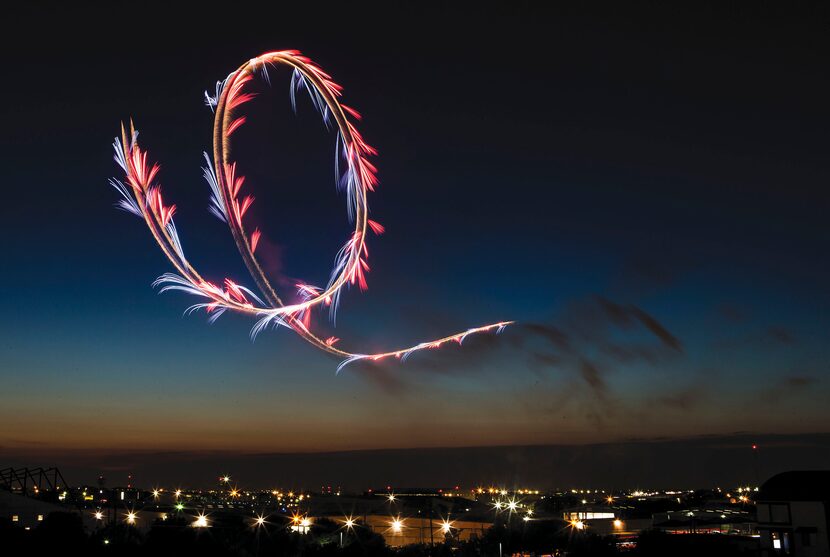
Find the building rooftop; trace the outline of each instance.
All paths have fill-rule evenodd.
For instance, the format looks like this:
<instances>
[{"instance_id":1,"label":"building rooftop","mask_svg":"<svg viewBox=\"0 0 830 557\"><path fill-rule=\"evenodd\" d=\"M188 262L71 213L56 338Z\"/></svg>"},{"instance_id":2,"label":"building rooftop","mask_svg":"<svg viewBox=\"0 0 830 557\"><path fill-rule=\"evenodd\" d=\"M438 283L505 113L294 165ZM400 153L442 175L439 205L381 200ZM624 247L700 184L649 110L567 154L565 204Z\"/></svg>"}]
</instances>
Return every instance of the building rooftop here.
<instances>
[{"instance_id":1,"label":"building rooftop","mask_svg":"<svg viewBox=\"0 0 830 557\"><path fill-rule=\"evenodd\" d=\"M816 470L814 471L791 471L778 474L766 481L761 487L757 499L759 501L830 501L830 470Z\"/></svg>"}]
</instances>

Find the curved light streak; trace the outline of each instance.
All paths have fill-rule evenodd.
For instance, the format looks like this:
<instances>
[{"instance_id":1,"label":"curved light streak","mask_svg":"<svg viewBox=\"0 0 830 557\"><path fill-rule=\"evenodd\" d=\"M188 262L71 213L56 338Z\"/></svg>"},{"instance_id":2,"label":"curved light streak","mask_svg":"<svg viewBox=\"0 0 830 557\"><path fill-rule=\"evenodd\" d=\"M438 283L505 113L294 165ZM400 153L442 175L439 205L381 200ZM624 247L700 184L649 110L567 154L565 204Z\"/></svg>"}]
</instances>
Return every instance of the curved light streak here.
<instances>
[{"instance_id":1,"label":"curved light streak","mask_svg":"<svg viewBox=\"0 0 830 557\"><path fill-rule=\"evenodd\" d=\"M121 135L114 140L115 160L124 172L124 181L113 178L109 182L122 196L116 206L144 219L152 235L177 272L164 274L153 283L163 291L180 290L205 299L187 308L186 313L204 309L212 322L228 309L259 318L251 330L252 338L268 327L288 327L317 348L341 358L338 372L347 364L360 360L376 361L391 357L404 360L414 352L453 342L461 344L468 335L493 331L500 332L513 321L493 323L408 347L380 353L354 353L335 346L339 339L318 337L310 328L311 311L319 306L329 308L333 320L343 287L356 284L361 290L367 289L366 274L369 270L366 237L369 230L378 235L383 233L384 227L369 218L367 195L377 186L376 169L368 158L377 154L365 141L352 122L360 120L360 113L340 102L342 89L317 65L297 51L287 50L266 53L246 62L216 86L215 98L205 93L206 104L214 110L213 157L205 156L204 176L211 189L210 212L228 224L235 243L261 295L227 278L221 287L204 279L186 258L174 223L175 205L166 205L157 179L159 167L138 144L138 134L130 122L129 136L122 124ZM247 120L240 109L255 97L248 84L258 76L270 83L268 71L279 63L292 69L290 96L294 107L296 93L304 89L327 125L336 127L337 135L335 159L338 187L346 193L349 218L354 222L354 230L336 256L329 282L324 288L301 283L296 285L300 301L286 305L275 291L255 255L261 231L246 229L243 217L255 199L242 191L245 180L233 159L231 137Z\"/></svg>"}]
</instances>

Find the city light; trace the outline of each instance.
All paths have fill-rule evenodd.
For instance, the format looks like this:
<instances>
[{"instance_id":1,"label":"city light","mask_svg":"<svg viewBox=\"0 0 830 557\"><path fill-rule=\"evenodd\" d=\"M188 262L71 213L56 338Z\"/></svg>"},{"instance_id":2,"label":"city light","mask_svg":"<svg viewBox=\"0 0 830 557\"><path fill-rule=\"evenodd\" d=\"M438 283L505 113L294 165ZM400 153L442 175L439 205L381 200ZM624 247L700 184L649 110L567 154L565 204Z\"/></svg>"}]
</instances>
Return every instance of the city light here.
<instances>
[{"instance_id":1,"label":"city light","mask_svg":"<svg viewBox=\"0 0 830 557\"><path fill-rule=\"evenodd\" d=\"M231 479L230 476L226 475L219 478L225 483L229 483Z\"/></svg>"},{"instance_id":2,"label":"city light","mask_svg":"<svg viewBox=\"0 0 830 557\"><path fill-rule=\"evenodd\" d=\"M181 503L177 503L175 506L175 507L178 511L182 511L184 509L184 505Z\"/></svg>"},{"instance_id":3,"label":"city light","mask_svg":"<svg viewBox=\"0 0 830 557\"><path fill-rule=\"evenodd\" d=\"M579 520L572 520L570 524L572 527L578 530L583 530L585 526L583 521Z\"/></svg>"},{"instance_id":4,"label":"city light","mask_svg":"<svg viewBox=\"0 0 830 557\"><path fill-rule=\"evenodd\" d=\"M444 534L448 534L451 532L452 524L452 523L447 520L443 520L441 526L441 530Z\"/></svg>"},{"instance_id":5,"label":"city light","mask_svg":"<svg viewBox=\"0 0 830 557\"><path fill-rule=\"evenodd\" d=\"M180 497L182 493L182 491L180 489L175 491L175 497Z\"/></svg>"},{"instance_id":6,"label":"city light","mask_svg":"<svg viewBox=\"0 0 830 557\"><path fill-rule=\"evenodd\" d=\"M258 526L263 526L265 523L265 517L260 515L255 520L255 525Z\"/></svg>"},{"instance_id":7,"label":"city light","mask_svg":"<svg viewBox=\"0 0 830 557\"><path fill-rule=\"evenodd\" d=\"M128 524L135 524L137 518L137 514L134 512L128 512L126 520Z\"/></svg>"},{"instance_id":8,"label":"city light","mask_svg":"<svg viewBox=\"0 0 830 557\"><path fill-rule=\"evenodd\" d=\"M344 521L344 526L348 529L353 529L355 525L355 520L350 516L351 517L346 517Z\"/></svg>"},{"instance_id":9,"label":"city light","mask_svg":"<svg viewBox=\"0 0 830 557\"><path fill-rule=\"evenodd\" d=\"M310 526L311 522L311 521L309 518L305 517L301 520L300 525L300 526L304 528L308 528Z\"/></svg>"},{"instance_id":10,"label":"city light","mask_svg":"<svg viewBox=\"0 0 830 557\"><path fill-rule=\"evenodd\" d=\"M152 494L154 498L158 499L160 492L158 489L153 489L152 492Z\"/></svg>"},{"instance_id":11,"label":"city light","mask_svg":"<svg viewBox=\"0 0 830 557\"><path fill-rule=\"evenodd\" d=\"M193 527L199 528L203 528L208 527L208 522L207 518L204 514L200 514L196 519L193 524Z\"/></svg>"},{"instance_id":12,"label":"city light","mask_svg":"<svg viewBox=\"0 0 830 557\"><path fill-rule=\"evenodd\" d=\"M514 500L510 500L507 504L508 509L512 512L516 511L518 506L518 503Z\"/></svg>"},{"instance_id":13,"label":"city light","mask_svg":"<svg viewBox=\"0 0 830 557\"><path fill-rule=\"evenodd\" d=\"M396 498L394 494L389 494L387 497L388 501L391 502L395 502L396 500Z\"/></svg>"},{"instance_id":14,"label":"city light","mask_svg":"<svg viewBox=\"0 0 830 557\"><path fill-rule=\"evenodd\" d=\"M399 518L395 519L393 519L391 523L391 528L392 532L397 534L401 533L403 525L403 521Z\"/></svg>"},{"instance_id":15,"label":"city light","mask_svg":"<svg viewBox=\"0 0 830 557\"><path fill-rule=\"evenodd\" d=\"M614 527L618 529L622 528L623 524L623 522L619 519L615 519L613 522Z\"/></svg>"},{"instance_id":16,"label":"city light","mask_svg":"<svg viewBox=\"0 0 830 557\"><path fill-rule=\"evenodd\" d=\"M104 516L102 512L100 511L96 511L94 514L95 519L98 520L102 520Z\"/></svg>"}]
</instances>

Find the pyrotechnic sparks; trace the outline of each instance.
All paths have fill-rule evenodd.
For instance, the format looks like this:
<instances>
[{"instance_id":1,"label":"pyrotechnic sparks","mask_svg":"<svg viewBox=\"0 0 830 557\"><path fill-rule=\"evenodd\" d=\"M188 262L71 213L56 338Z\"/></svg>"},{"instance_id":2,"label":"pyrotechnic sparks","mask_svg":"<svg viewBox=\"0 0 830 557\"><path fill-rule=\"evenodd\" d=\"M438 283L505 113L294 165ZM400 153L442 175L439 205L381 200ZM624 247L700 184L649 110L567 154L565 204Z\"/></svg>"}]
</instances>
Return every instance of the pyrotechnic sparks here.
<instances>
[{"instance_id":1,"label":"pyrotechnic sparks","mask_svg":"<svg viewBox=\"0 0 830 557\"><path fill-rule=\"evenodd\" d=\"M189 307L186 313L204 309L212 322L228 310L249 314L258 318L251 331L252 338L269 327L287 327L321 350L342 358L338 372L347 364L360 360L376 361L392 357L403 360L416 351L438 348L451 341L461 344L468 335L487 332L500 332L512 322L504 321L470 329L435 340L396 350L371 354L350 352L335 346L339 339L332 336L323 338L311 331L311 310L327 307L333 320L343 287L355 285L361 290L367 290L368 256L367 229L379 236L385 227L369 218L367 196L377 185L376 168L368 159L378 153L362 137L353 123L361 119L358 112L340 102L342 88L317 65L297 51L278 51L263 54L246 62L216 86L215 97L205 93L206 103L214 112L213 161L206 153L203 174L211 190L210 212L228 224L241 256L262 296L228 278L220 285L205 280L187 260L173 219L177 207L164 201L158 178L160 168L137 143L138 134L130 123L129 135L122 125L121 137L114 141L115 159L124 172L126 183L116 179L109 181L121 197L116 206L144 219L152 235L177 272L164 274L154 283L161 291L180 290L204 299ZM296 285L299 298L295 303L284 303L272 286L255 255L262 234L259 229L244 226L244 217L254 201L254 196L244 192L245 178L231 156L231 136L248 121L240 109L256 96L249 84L257 77L270 83L268 70L280 63L292 69L290 99L296 109L296 92L304 90L327 125L337 130L335 153L337 187L346 193L348 217L354 222L354 230L336 256L329 282L324 288L301 283Z\"/></svg>"}]
</instances>

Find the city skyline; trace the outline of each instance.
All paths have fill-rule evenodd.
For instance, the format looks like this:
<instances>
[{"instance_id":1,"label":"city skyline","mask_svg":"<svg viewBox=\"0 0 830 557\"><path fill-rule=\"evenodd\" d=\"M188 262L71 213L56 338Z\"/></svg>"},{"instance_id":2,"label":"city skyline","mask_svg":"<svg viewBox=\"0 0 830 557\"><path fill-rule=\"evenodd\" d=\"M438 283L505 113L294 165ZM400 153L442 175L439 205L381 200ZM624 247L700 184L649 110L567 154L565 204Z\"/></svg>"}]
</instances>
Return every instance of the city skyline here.
<instances>
[{"instance_id":1,"label":"city skyline","mask_svg":"<svg viewBox=\"0 0 830 557\"><path fill-rule=\"evenodd\" d=\"M828 75L819 70L828 40L820 19L767 6L747 13L725 7L711 13L660 8L641 17L619 10L598 19L573 8L540 22L520 8L499 14L446 11L441 17L410 7L380 12L390 23L376 28L356 15L306 24L289 17L267 23L252 21L217 38L202 27L203 16L137 14L126 31L113 11L111 27L40 7L19 12L31 32L1 54L16 82L2 92L7 191L2 227L6 242L0 330L0 461L42 456L91 463L95 455L200 454L326 453L371 450L543 445L628 447L618 459L639 455L629 440L708 447L701 439L786 439L801 447L801 462L827 462L830 276L826 142ZM166 198L177 204L183 243L212 279L230 277L251 285L226 230L207 213L209 192L200 175L202 151L209 150L212 115L202 95L241 62L268 50L297 48L317 61L344 87L344 99L362 112L361 132L377 150L379 186L372 196L372 213L387 231L373 241L369 290L344 292L336 329L320 316L319 327L373 351L393 349L499 320L516 321L500 335L481 336L400 362L356 363L335 375L338 360L316 352L288 331L266 331L251 343L251 319L228 314L209 326L203 316L181 316L191 301L178 293L157 294L150 284L169 267L139 222L113 210L111 139L131 116L158 160ZM257 200L250 217L263 233L259 250L276 285L289 293L296 279L325 284L334 254L349 227L332 179L331 139L307 105L291 115L287 73L275 72L272 86L254 101L259 119L239 139L248 149L247 174ZM731 452L728 469L744 464Z\"/></svg>"}]
</instances>

